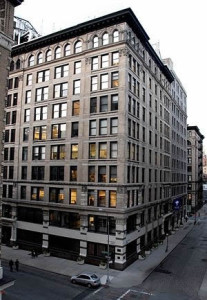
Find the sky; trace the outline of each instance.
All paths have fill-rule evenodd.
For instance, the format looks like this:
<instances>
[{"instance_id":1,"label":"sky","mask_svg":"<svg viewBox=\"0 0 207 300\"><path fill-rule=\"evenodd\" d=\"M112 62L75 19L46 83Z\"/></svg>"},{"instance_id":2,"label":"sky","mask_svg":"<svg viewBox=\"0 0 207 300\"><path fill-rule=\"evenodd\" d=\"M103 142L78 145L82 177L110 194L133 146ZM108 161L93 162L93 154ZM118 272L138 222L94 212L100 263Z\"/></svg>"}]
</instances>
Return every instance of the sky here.
<instances>
[{"instance_id":1,"label":"sky","mask_svg":"<svg viewBox=\"0 0 207 300\"><path fill-rule=\"evenodd\" d=\"M206 0L107 0L102 1L92 0L61 0L57 1L45 0L25 0L19 7L15 8L15 15L29 21L40 34L44 35L79 24L86 21L123 9L130 7L133 11L149 36L151 45L159 42L162 58L171 58L173 62L174 70L182 83L184 88L187 93L187 103L188 125L197 126L205 137L204 142L204 149L207 154L207 108L206 95L207 77L206 73L207 67L207 33Z\"/></svg>"}]
</instances>

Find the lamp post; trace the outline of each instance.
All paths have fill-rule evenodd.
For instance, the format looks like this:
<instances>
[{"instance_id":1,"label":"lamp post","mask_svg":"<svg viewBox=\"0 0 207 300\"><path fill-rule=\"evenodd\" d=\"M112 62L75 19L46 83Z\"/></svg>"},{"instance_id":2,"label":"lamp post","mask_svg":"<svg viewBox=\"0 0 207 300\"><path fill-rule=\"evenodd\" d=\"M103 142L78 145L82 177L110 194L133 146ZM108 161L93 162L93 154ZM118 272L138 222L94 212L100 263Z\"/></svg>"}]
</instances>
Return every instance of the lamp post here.
<instances>
[{"instance_id":1,"label":"lamp post","mask_svg":"<svg viewBox=\"0 0 207 300\"><path fill-rule=\"evenodd\" d=\"M166 248L165 252L168 252L168 233L166 233L167 241Z\"/></svg>"}]
</instances>

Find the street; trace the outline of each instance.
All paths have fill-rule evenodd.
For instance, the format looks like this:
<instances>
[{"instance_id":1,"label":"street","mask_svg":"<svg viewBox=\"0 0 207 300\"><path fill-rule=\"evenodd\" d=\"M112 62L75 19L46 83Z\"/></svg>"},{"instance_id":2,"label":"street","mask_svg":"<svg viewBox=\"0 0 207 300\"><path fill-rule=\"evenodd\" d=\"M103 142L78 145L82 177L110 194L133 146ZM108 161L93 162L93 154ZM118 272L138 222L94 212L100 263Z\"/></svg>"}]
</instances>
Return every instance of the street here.
<instances>
[{"instance_id":1,"label":"street","mask_svg":"<svg viewBox=\"0 0 207 300\"><path fill-rule=\"evenodd\" d=\"M3 300L45 300L71 300L69 299L79 300L83 299L89 294L94 292L94 289L90 289L84 286L77 285L73 285L68 277L45 271L37 269L27 266L20 266L20 271L18 272L14 271L10 273L7 262L3 261L4 273L9 276L15 278L15 285L7 289L6 290L3 296Z\"/></svg>"}]
</instances>

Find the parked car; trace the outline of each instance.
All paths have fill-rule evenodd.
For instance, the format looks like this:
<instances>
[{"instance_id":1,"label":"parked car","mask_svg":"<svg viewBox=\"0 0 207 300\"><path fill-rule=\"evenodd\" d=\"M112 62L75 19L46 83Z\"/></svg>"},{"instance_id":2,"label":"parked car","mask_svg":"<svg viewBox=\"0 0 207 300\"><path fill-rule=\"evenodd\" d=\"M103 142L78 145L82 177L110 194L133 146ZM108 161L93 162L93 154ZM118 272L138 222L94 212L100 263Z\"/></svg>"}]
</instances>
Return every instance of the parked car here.
<instances>
[{"instance_id":1,"label":"parked car","mask_svg":"<svg viewBox=\"0 0 207 300\"><path fill-rule=\"evenodd\" d=\"M101 284L100 279L96 274L84 273L80 273L82 274L76 275L71 277L71 282L73 283L77 283L81 284L86 285L89 287L96 287L100 285Z\"/></svg>"}]
</instances>

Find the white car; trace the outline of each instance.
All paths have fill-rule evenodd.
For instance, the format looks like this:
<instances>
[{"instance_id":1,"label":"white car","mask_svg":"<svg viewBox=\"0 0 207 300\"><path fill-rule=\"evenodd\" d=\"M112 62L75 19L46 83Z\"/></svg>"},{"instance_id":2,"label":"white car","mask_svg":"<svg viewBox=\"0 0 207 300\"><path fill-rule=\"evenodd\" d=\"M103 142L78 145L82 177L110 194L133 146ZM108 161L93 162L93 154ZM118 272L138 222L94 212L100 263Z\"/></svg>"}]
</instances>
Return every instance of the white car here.
<instances>
[{"instance_id":1,"label":"white car","mask_svg":"<svg viewBox=\"0 0 207 300\"><path fill-rule=\"evenodd\" d=\"M81 284L86 285L89 287L95 287L100 286L101 282L100 283L100 279L96 274L82 273L78 275L76 275L71 277L71 282L73 283L77 283Z\"/></svg>"}]
</instances>

